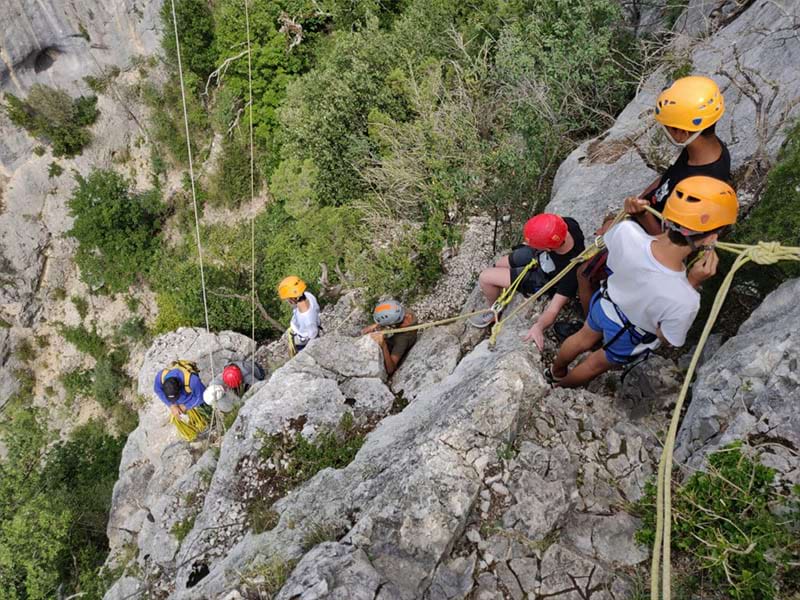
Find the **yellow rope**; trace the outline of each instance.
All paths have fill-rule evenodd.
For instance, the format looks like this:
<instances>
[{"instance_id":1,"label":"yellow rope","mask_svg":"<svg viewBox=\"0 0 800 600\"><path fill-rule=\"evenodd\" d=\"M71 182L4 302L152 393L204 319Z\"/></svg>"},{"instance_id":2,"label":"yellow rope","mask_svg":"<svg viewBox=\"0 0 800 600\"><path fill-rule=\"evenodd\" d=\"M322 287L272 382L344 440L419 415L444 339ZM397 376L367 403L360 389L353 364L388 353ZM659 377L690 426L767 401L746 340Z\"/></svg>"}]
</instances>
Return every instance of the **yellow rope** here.
<instances>
[{"instance_id":1,"label":"yellow rope","mask_svg":"<svg viewBox=\"0 0 800 600\"><path fill-rule=\"evenodd\" d=\"M525 266L517 277L500 295L491 307L486 308L453 317L400 328L378 330L373 333L380 333L384 335L421 330L437 326L448 324L490 312L499 315L503 308L510 303L522 281L527 274L529 270L537 265L537 261L533 260Z\"/></svg>"},{"instance_id":2,"label":"yellow rope","mask_svg":"<svg viewBox=\"0 0 800 600\"><path fill-rule=\"evenodd\" d=\"M208 417L195 407L187 411L188 423L170 414L170 421L176 428L180 436L185 440L190 442L195 440L197 436L208 427L209 422Z\"/></svg>"}]
</instances>

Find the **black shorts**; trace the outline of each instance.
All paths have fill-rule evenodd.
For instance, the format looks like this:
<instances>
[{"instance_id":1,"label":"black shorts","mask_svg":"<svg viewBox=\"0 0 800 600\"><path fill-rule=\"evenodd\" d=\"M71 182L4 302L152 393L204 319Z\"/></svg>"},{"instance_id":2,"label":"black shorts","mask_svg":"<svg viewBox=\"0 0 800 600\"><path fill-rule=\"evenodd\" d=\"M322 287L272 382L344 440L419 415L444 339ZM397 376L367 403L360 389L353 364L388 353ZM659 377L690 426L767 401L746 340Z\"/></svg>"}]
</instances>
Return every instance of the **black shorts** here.
<instances>
[{"instance_id":1,"label":"black shorts","mask_svg":"<svg viewBox=\"0 0 800 600\"><path fill-rule=\"evenodd\" d=\"M515 247L509 257L509 261L511 282L512 284L531 261L536 260L537 254L534 249L526 245ZM530 269L521 283L518 289L526 296L532 295L547 283L549 278L538 266Z\"/></svg>"}]
</instances>

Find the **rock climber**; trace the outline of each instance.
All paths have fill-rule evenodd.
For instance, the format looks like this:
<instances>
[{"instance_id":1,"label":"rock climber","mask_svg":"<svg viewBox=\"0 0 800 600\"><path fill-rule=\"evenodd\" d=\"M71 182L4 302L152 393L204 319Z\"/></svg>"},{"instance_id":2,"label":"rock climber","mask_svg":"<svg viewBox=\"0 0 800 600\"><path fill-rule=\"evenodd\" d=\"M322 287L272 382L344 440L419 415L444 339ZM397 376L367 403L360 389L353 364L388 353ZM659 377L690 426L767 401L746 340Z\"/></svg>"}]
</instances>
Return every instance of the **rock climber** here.
<instances>
[{"instance_id":1,"label":"rock climber","mask_svg":"<svg viewBox=\"0 0 800 600\"><path fill-rule=\"evenodd\" d=\"M292 275L285 278L280 282L278 289L279 297L289 303L293 310L289 331L290 351L292 355L304 349L308 343L319 335L320 329L320 309L318 301L312 293L308 291L306 283L297 276Z\"/></svg>"},{"instance_id":2,"label":"rock climber","mask_svg":"<svg viewBox=\"0 0 800 600\"><path fill-rule=\"evenodd\" d=\"M243 361L232 361L225 366L220 374L215 377L206 389L203 397L205 403L223 412L229 412L238 404L245 393L258 381L264 380L265 376L264 370L259 364L245 360Z\"/></svg>"},{"instance_id":3,"label":"rock climber","mask_svg":"<svg viewBox=\"0 0 800 600\"><path fill-rule=\"evenodd\" d=\"M531 262L536 261L527 272L518 289L525 295L532 295L568 265L572 259L584 251L584 236L578 224L574 219L549 213L542 213L528 220L523 228L524 244L513 249L512 253L502 258L493 266L482 271L479 277L479 284L490 307L497 300L503 288L508 288ZM573 269L553 287L555 292L547 306L528 331L525 340L534 342L541 351L544 345L544 333L555 321L559 313L577 293L577 279ZM469 323L477 327L486 327L495 321L495 314L487 312L472 318Z\"/></svg>"},{"instance_id":4,"label":"rock climber","mask_svg":"<svg viewBox=\"0 0 800 600\"><path fill-rule=\"evenodd\" d=\"M664 208L664 232L653 237L631 220L614 225L603 237L608 251L608 267L611 273L606 283L593 295L588 316L581 330L564 341L552 366L545 374L553 384L564 387L575 387L584 385L607 370L639 362L662 343L677 347L682 346L699 308L700 296L695 288L716 273L718 258L712 247L724 229L737 221L738 203L734 190L726 183L712 177L694 176L682 180L673 189ZM602 341L602 346L572 369L567 370L572 361L583 352L589 351ZM684 263L691 253L705 248L703 256L687 271ZM639 215L642 210L640 203L625 203L630 215Z\"/></svg>"},{"instance_id":5,"label":"rock climber","mask_svg":"<svg viewBox=\"0 0 800 600\"><path fill-rule=\"evenodd\" d=\"M709 176L729 183L731 179L729 150L717 136L715 130L717 121L724 115L724 99L717 84L710 78L702 76L688 76L677 80L658 96L655 107L655 119L663 128L668 141L682 150L675 161L638 196L626 199L626 204L637 203L643 206L648 204L660 212L664 207L667 199L676 185L685 178L692 176ZM607 252L601 252L578 268L579 295L584 313L588 314L590 299L607 275L604 269ZM655 216L647 212L639 211L635 218L648 234L657 236L661 231L661 224Z\"/></svg>"},{"instance_id":6,"label":"rock climber","mask_svg":"<svg viewBox=\"0 0 800 600\"><path fill-rule=\"evenodd\" d=\"M204 402L203 398L205 387L199 376L199 371L195 363L184 360L178 360L173 362L166 368L156 373L154 384L154 392L170 411L171 420L183 437L190 441L201 431L205 428L211 417L212 409Z\"/></svg>"},{"instance_id":7,"label":"rock climber","mask_svg":"<svg viewBox=\"0 0 800 600\"><path fill-rule=\"evenodd\" d=\"M417 340L417 331L402 332L393 334L380 333L382 329L410 327L416 324L416 317L412 312L407 310L398 301L390 299L377 305L373 311L374 324L367 326L362 330L362 334L369 334L374 341L380 345L387 374L391 375L396 371L404 357Z\"/></svg>"}]
</instances>

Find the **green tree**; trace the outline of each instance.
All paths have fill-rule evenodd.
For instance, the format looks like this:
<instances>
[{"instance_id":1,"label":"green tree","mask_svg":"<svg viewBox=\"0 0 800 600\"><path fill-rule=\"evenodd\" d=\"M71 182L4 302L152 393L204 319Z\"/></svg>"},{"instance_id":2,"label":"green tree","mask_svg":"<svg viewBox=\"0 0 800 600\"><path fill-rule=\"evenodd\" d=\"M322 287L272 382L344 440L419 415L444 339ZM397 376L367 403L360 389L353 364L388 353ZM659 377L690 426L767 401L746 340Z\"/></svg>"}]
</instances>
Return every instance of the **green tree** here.
<instances>
[{"instance_id":1,"label":"green tree","mask_svg":"<svg viewBox=\"0 0 800 600\"><path fill-rule=\"evenodd\" d=\"M216 55L214 49L214 23L212 13L207 0L174 0L181 52L181 58L184 69L196 75L202 84L215 67ZM167 57L172 64L177 65L177 48L175 39L172 6L171 1L165 1L161 9L161 17L165 32L161 42Z\"/></svg>"},{"instance_id":2,"label":"green tree","mask_svg":"<svg viewBox=\"0 0 800 600\"><path fill-rule=\"evenodd\" d=\"M108 550L105 527L124 440L108 435L101 423L93 422L76 429L67 441L49 444L53 436L48 432L39 413L34 409L17 407L0 429L0 436L7 450L7 457L0 462L0 597L4 600L43 600L55 597L57 588L63 585L65 591L85 591L79 582L97 580L97 569L102 565ZM83 597L100 600L103 590L94 588L94 593Z\"/></svg>"},{"instance_id":3,"label":"green tree","mask_svg":"<svg viewBox=\"0 0 800 600\"><path fill-rule=\"evenodd\" d=\"M26 99L23 100L11 94L6 94L6 103L3 107L12 123L23 128L35 138L49 142L52 146L54 156L76 156L91 140L91 135L87 128L97 120L99 113L96 107L96 96L87 97L83 96L73 99L65 91L40 84L34 84L31 88Z\"/></svg>"},{"instance_id":4,"label":"green tree","mask_svg":"<svg viewBox=\"0 0 800 600\"><path fill-rule=\"evenodd\" d=\"M123 291L136 281L139 275L148 271L158 244L158 235L165 210L156 191L139 194L129 192L129 184L121 175L109 170L97 170L87 178L77 175L78 186L68 204L75 221L69 232L79 243L75 259L81 271L81 278L90 285L111 292Z\"/></svg>"}]
</instances>

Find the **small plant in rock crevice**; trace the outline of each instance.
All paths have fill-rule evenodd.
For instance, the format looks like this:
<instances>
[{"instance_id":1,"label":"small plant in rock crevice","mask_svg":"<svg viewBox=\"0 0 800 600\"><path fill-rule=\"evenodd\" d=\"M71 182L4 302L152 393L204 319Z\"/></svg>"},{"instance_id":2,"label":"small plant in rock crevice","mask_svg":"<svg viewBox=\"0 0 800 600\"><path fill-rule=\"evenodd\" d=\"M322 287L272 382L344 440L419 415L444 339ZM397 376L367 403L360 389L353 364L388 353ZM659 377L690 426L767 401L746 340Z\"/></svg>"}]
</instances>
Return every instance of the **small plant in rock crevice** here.
<instances>
[{"instance_id":1,"label":"small plant in rock crevice","mask_svg":"<svg viewBox=\"0 0 800 600\"><path fill-rule=\"evenodd\" d=\"M796 523L800 512L796 497L793 501L781 495L773 485L775 471L751 459L743 453L740 441L708 456L707 472L697 472L673 491L672 519L673 523L672 547L676 555L676 571L683 571L678 582L692 598L733 598L737 600L770 600L789 597L800 590L800 578L794 575L800 554L800 543ZM644 522L635 539L640 543L652 546L655 534L655 485L651 482L646 486L645 495L636 507Z\"/></svg>"}]
</instances>

